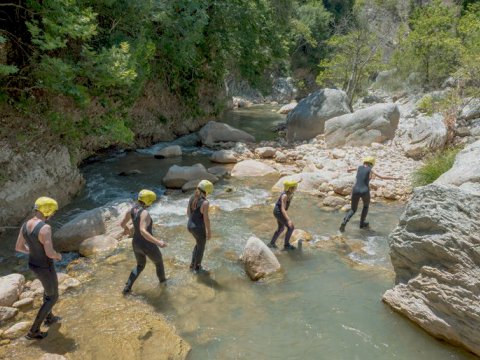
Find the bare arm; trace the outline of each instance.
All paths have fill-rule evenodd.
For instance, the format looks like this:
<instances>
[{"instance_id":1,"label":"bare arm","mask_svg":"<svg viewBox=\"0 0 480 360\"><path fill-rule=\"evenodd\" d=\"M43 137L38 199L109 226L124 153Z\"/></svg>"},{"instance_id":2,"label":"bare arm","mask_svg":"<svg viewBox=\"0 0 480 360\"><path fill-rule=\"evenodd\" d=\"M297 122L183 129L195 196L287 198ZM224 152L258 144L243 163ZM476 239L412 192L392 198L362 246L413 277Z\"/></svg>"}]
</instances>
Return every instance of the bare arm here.
<instances>
[{"instance_id":1,"label":"bare arm","mask_svg":"<svg viewBox=\"0 0 480 360\"><path fill-rule=\"evenodd\" d=\"M120 226L123 228L125 236L126 235L128 235L130 231L130 229L127 224L131 221L131 215L130 210L126 212L123 218L120 223Z\"/></svg>"},{"instance_id":2,"label":"bare arm","mask_svg":"<svg viewBox=\"0 0 480 360\"><path fill-rule=\"evenodd\" d=\"M23 235L22 228L21 228L18 236L15 248L16 251L19 252L26 254L29 254L29 249L27 245L26 246L26 241Z\"/></svg>"},{"instance_id":3,"label":"bare arm","mask_svg":"<svg viewBox=\"0 0 480 360\"><path fill-rule=\"evenodd\" d=\"M384 180L399 180L403 178L400 177L395 177L387 176L383 176L377 173L372 170L371 172L374 176Z\"/></svg>"},{"instance_id":4,"label":"bare arm","mask_svg":"<svg viewBox=\"0 0 480 360\"><path fill-rule=\"evenodd\" d=\"M140 216L140 226L139 226L141 234L145 239L157 245L158 246L163 248L164 247L168 245L163 241L156 238L148 232L146 228L149 221L152 221L150 217L146 211L143 211Z\"/></svg>"},{"instance_id":5,"label":"bare arm","mask_svg":"<svg viewBox=\"0 0 480 360\"><path fill-rule=\"evenodd\" d=\"M209 212L209 202L206 200L205 200L202 205L201 210L203 217L206 229L207 240L209 240L211 237L211 231L209 215L208 210Z\"/></svg>"},{"instance_id":6,"label":"bare arm","mask_svg":"<svg viewBox=\"0 0 480 360\"><path fill-rule=\"evenodd\" d=\"M60 261L62 258L61 254L55 251L53 247L52 236L51 227L47 224L41 228L38 238L39 240L42 244L44 248L46 254L49 258Z\"/></svg>"}]
</instances>

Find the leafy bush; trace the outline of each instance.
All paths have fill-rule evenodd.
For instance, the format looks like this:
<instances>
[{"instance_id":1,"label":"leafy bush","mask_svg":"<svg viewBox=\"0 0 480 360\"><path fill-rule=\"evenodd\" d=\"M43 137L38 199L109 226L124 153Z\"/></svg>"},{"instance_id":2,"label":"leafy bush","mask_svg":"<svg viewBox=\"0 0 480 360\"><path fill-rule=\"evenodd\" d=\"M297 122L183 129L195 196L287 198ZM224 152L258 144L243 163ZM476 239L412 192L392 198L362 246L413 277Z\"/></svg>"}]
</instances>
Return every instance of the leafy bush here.
<instances>
[{"instance_id":1,"label":"leafy bush","mask_svg":"<svg viewBox=\"0 0 480 360\"><path fill-rule=\"evenodd\" d=\"M413 186L422 186L427 185L433 183L437 179L444 173L448 171L453 165L457 154L461 149L459 148L451 148L435 154L428 158L422 166L414 172Z\"/></svg>"}]
</instances>

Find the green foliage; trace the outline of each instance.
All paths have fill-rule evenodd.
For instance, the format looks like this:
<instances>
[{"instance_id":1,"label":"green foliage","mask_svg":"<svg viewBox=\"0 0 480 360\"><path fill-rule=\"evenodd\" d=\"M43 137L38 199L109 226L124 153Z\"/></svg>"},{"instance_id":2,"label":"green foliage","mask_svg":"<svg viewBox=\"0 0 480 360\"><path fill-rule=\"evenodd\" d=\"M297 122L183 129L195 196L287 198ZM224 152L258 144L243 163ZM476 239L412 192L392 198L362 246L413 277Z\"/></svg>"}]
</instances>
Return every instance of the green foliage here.
<instances>
[{"instance_id":1,"label":"green foliage","mask_svg":"<svg viewBox=\"0 0 480 360\"><path fill-rule=\"evenodd\" d=\"M422 186L427 185L432 183L444 173L448 171L452 167L455 160L456 155L462 149L458 148L451 148L438 153L433 155L426 160L423 166L415 171L414 176L413 182L414 186Z\"/></svg>"},{"instance_id":2,"label":"green foliage","mask_svg":"<svg viewBox=\"0 0 480 360\"><path fill-rule=\"evenodd\" d=\"M425 95L425 96L421 98L417 104L417 108L419 111L424 113L428 115L432 115L435 109L434 104L433 97L430 95Z\"/></svg>"},{"instance_id":3,"label":"green foliage","mask_svg":"<svg viewBox=\"0 0 480 360\"><path fill-rule=\"evenodd\" d=\"M405 37L400 39L400 43L393 60L397 67L406 77L413 72L417 72L421 75L424 86L435 86L440 84L455 68L457 64L461 46L460 40L456 34L456 27L458 8L452 5L446 5L440 0L435 0L428 5L417 8L410 20L410 30Z\"/></svg>"}]
</instances>

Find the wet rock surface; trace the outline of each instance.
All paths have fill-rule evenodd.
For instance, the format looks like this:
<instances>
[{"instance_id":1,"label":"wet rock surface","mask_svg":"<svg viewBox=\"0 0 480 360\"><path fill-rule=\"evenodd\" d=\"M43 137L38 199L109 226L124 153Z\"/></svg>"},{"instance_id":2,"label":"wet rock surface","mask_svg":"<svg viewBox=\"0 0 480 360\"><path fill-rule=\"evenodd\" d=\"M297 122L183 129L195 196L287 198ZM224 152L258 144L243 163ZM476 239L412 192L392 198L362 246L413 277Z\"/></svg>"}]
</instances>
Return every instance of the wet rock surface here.
<instances>
[{"instance_id":1,"label":"wet rock surface","mask_svg":"<svg viewBox=\"0 0 480 360\"><path fill-rule=\"evenodd\" d=\"M246 272L251 279L252 280L256 281L268 275L278 271L281 267L276 257L270 249L259 239L253 236L248 240L242 255L240 259L244 264Z\"/></svg>"}]
</instances>

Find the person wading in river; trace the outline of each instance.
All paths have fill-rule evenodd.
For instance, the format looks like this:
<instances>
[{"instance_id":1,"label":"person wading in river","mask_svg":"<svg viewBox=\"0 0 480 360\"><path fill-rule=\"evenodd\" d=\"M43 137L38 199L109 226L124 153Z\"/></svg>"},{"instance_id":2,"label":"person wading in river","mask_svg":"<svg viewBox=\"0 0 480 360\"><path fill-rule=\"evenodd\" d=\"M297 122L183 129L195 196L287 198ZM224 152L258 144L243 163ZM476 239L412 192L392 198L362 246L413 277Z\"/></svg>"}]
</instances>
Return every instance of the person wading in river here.
<instances>
[{"instance_id":1,"label":"person wading in river","mask_svg":"<svg viewBox=\"0 0 480 360\"><path fill-rule=\"evenodd\" d=\"M375 157L368 156L363 159L363 165L360 165L357 169L353 168L346 171L351 172L357 170L355 185L352 190L351 201L351 208L345 216L339 230L343 233L348 222L355 213L357 211L359 200L362 199L363 205L360 222L360 227L361 229L369 227L369 223L365 221L368 213L370 201L370 192L369 183L373 175L374 176L386 180L397 180L401 178L382 176L372 170L372 169L375 164Z\"/></svg>"},{"instance_id":2,"label":"person wading in river","mask_svg":"<svg viewBox=\"0 0 480 360\"><path fill-rule=\"evenodd\" d=\"M35 202L35 213L33 217L22 225L18 237L15 250L29 255L29 267L40 281L44 289L43 303L39 310L34 322L26 336L27 339L43 339L49 334L40 330L42 322L47 326L59 321L59 317L53 315L52 310L58 299L58 280L53 261L62 259L62 255L54 250L52 242L52 234L51 227L46 222L58 209L58 204L54 199L47 197L40 197Z\"/></svg>"},{"instance_id":3,"label":"person wading in river","mask_svg":"<svg viewBox=\"0 0 480 360\"><path fill-rule=\"evenodd\" d=\"M162 255L159 249L168 246L165 242L156 238L152 234L152 220L150 215L146 209L156 200L156 194L152 191L143 189L138 193L138 203L125 213L120 225L124 229L124 233L128 235L130 230L127 224L132 220L134 231L132 245L137 264L137 266L133 269L123 290L124 295L130 293L133 284L145 267L147 257L156 265L156 273L160 283L164 283L166 279Z\"/></svg>"},{"instance_id":4,"label":"person wading in river","mask_svg":"<svg viewBox=\"0 0 480 360\"><path fill-rule=\"evenodd\" d=\"M284 191L282 192L275 205L273 213L277 221L278 226L268 246L272 248L277 248L276 242L278 238L282 233L286 226L287 230L284 242L284 250L292 250L296 248L289 243L290 238L294 230L294 225L287 213L292 199L297 186L300 181L292 180L287 180L283 182L284 187Z\"/></svg>"},{"instance_id":5,"label":"person wading in river","mask_svg":"<svg viewBox=\"0 0 480 360\"><path fill-rule=\"evenodd\" d=\"M211 237L210 221L208 212L209 210L209 203L206 197L213 192L213 184L207 180L201 180L197 186L194 195L190 198L187 210L188 220L187 229L192 234L195 239L196 243L193 250L190 269L196 273L204 271L201 265L206 243Z\"/></svg>"}]
</instances>

